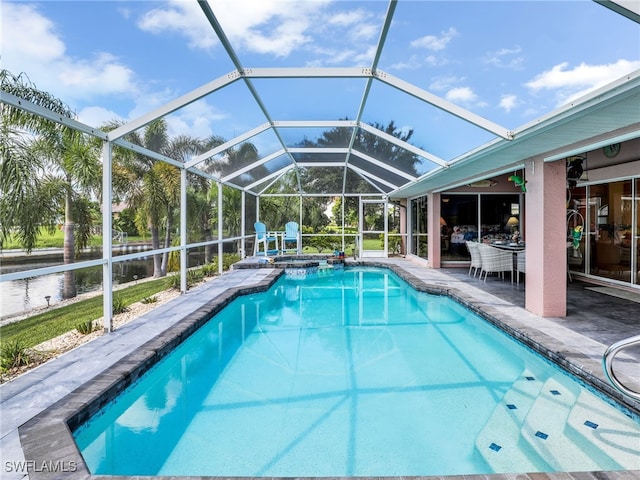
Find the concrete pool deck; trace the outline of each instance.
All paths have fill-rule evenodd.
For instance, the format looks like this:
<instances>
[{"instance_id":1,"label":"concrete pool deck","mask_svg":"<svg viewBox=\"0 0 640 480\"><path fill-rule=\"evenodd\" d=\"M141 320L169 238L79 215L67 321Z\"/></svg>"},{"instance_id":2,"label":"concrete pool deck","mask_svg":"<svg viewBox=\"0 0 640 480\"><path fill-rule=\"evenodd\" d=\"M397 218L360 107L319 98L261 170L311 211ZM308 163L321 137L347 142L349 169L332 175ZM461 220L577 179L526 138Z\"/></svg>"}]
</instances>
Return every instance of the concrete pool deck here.
<instances>
[{"instance_id":1,"label":"concrete pool deck","mask_svg":"<svg viewBox=\"0 0 640 480\"><path fill-rule=\"evenodd\" d=\"M100 408L109 398L96 399L96 391L104 391L132 383L144 370L154 356L163 355L176 344L176 336L186 336L199 325L195 318L224 306L239 289L253 290L264 288L278 276L281 270L269 268L235 270L191 290L187 293L118 329L59 357L7 383L0 386L0 447L2 464L0 477L9 479L36 478L90 478L72 439L66 421L81 422L85 416ZM544 350L571 371L592 377L599 386L619 397L606 382L601 365L601 357L607 345L590 336L570 328L563 319L543 318L534 315L510 301L488 292L472 280L460 275L426 268L422 262L403 259L377 259L367 263L391 268L419 288L448 294L509 330L516 336ZM619 471L603 473L518 474L517 478L528 479L608 478L617 479L640 478L640 471ZM620 354L616 366L619 377L630 385L637 385L640 377L637 357ZM480 478L515 478L515 475L484 475ZM638 403L629 401L627 406L638 411Z\"/></svg>"}]
</instances>

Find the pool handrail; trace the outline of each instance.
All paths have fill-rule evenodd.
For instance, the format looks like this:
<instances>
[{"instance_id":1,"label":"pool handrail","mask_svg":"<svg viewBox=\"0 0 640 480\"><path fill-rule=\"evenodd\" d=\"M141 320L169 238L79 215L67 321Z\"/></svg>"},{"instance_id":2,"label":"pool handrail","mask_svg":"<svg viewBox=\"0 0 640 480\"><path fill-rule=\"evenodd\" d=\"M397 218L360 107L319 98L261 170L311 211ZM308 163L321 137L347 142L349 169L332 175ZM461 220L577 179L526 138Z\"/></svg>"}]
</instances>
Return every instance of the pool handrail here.
<instances>
[{"instance_id":1,"label":"pool handrail","mask_svg":"<svg viewBox=\"0 0 640 480\"><path fill-rule=\"evenodd\" d=\"M636 400L640 401L640 393L622 384L613 371L613 359L619 352L631 346L640 345L640 335L636 335L619 341L609 346L603 356L603 368L606 376L610 383L622 393Z\"/></svg>"}]
</instances>

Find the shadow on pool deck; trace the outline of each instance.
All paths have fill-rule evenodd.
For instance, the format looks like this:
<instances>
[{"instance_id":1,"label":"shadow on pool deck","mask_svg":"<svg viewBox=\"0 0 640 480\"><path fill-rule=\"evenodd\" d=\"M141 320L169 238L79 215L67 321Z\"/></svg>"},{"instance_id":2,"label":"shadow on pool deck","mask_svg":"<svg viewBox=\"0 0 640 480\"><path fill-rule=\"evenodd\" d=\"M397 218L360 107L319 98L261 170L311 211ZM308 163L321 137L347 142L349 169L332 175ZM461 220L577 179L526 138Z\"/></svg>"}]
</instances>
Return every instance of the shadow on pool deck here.
<instances>
[{"instance_id":1,"label":"shadow on pool deck","mask_svg":"<svg viewBox=\"0 0 640 480\"><path fill-rule=\"evenodd\" d=\"M640 289L630 294L628 290L620 289L623 294L636 298L636 301L620 298L592 290L596 285L574 276L573 281L567 283L567 316L563 318L554 318L554 321L561 325L602 344L608 346L620 340L636 335L640 332ZM478 289L510 302L515 305L524 308L525 302L525 280L521 280L520 285L512 284L509 279L502 281L494 277L484 282L469 276L466 268L447 268L440 271L451 277L463 281L467 281ZM633 358L640 364L640 347L625 350L626 354ZM639 381L636 385L640 386L640 376Z\"/></svg>"},{"instance_id":2,"label":"shadow on pool deck","mask_svg":"<svg viewBox=\"0 0 640 480\"><path fill-rule=\"evenodd\" d=\"M27 467L18 468L17 462L29 460L29 478L90 478L69 432L67 421L78 423L112 398L118 390L135 381L154 360L174 347L176 335L186 335L200 320L243 288L262 289L274 281L282 270L262 268L236 270L189 292L113 333L102 337L60 357L0 387L2 478L23 479ZM465 269L430 270L420 262L397 258L380 260L365 263L391 268L418 288L449 294L570 370L618 398L623 397L607 383L601 368L601 356L608 344L637 333L640 304L610 296L584 290L585 284L575 281L568 286L568 316L564 318L540 318L524 310L524 287L490 278L486 283L469 277ZM593 474L585 472L569 476L565 473L518 475L519 479L534 478L601 478L621 479L640 478L640 472L619 471ZM621 356L616 366L625 382L640 382L638 368L640 354L637 350ZM67 471L50 472L38 467L44 462L57 462L59 468L67 467ZM515 478L515 475L484 475L479 478ZM627 407L640 411L638 402L626 400Z\"/></svg>"}]
</instances>

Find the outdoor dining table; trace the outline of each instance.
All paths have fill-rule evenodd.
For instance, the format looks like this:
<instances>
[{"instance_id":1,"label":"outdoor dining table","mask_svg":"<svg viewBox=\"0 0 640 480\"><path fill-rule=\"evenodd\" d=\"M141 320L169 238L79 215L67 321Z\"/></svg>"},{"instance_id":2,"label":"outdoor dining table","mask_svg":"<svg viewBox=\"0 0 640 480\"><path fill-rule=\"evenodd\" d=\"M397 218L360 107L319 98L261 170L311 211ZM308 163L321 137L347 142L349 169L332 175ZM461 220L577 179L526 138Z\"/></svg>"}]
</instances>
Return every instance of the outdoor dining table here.
<instances>
[{"instance_id":1,"label":"outdoor dining table","mask_svg":"<svg viewBox=\"0 0 640 480\"><path fill-rule=\"evenodd\" d=\"M490 245L496 248L512 252L513 256L513 260L512 277L514 272L518 272L518 253L525 251L525 242L492 242ZM518 282L519 284L519 277Z\"/></svg>"},{"instance_id":2,"label":"outdoor dining table","mask_svg":"<svg viewBox=\"0 0 640 480\"><path fill-rule=\"evenodd\" d=\"M525 250L525 242L491 242L490 245L500 249L513 251L515 253Z\"/></svg>"}]
</instances>

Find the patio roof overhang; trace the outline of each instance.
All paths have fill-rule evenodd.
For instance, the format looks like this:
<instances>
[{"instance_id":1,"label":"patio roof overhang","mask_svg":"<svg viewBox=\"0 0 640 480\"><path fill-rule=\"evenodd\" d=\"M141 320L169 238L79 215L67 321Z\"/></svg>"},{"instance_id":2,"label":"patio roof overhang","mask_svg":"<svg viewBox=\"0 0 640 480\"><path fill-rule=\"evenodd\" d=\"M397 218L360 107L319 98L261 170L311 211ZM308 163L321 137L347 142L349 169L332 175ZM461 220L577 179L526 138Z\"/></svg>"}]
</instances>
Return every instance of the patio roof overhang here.
<instances>
[{"instance_id":1,"label":"patio roof overhang","mask_svg":"<svg viewBox=\"0 0 640 480\"><path fill-rule=\"evenodd\" d=\"M406 198L418 196L431 191L441 191L517 169L522 168L527 160L542 156L545 161L552 161L607 145L640 137L640 69L614 83L595 91L570 105L555 111L514 131L514 140L508 141L498 139L452 161L448 166L426 174L414 183L406 185L391 193L391 197Z\"/></svg>"}]
</instances>

